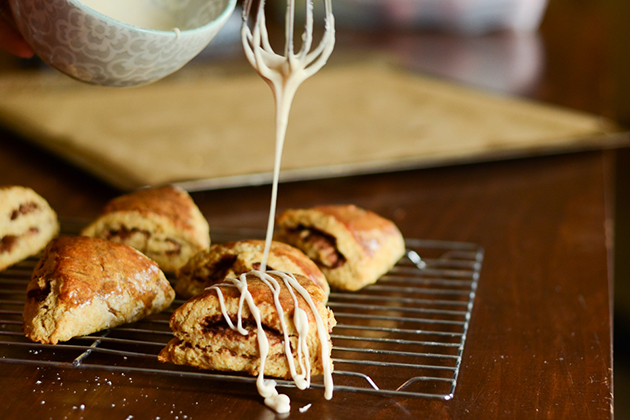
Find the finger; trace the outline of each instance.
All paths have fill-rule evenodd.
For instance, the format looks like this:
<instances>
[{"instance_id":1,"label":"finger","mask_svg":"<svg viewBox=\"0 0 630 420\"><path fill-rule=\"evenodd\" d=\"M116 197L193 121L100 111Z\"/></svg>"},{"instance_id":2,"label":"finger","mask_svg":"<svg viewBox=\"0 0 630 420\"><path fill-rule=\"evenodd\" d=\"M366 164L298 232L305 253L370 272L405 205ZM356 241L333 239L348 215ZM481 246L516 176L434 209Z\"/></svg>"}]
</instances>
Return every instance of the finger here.
<instances>
[{"instance_id":1,"label":"finger","mask_svg":"<svg viewBox=\"0 0 630 420\"><path fill-rule=\"evenodd\" d=\"M29 58L33 56L34 52L33 50L16 31L6 25L2 22L0 22L0 48L12 54L22 58Z\"/></svg>"},{"instance_id":2,"label":"finger","mask_svg":"<svg viewBox=\"0 0 630 420\"><path fill-rule=\"evenodd\" d=\"M4 50L19 57L25 58L29 58L34 55L34 51L30 46L23 38L16 28L14 23L12 14L8 7L8 2L0 0L0 49Z\"/></svg>"}]
</instances>

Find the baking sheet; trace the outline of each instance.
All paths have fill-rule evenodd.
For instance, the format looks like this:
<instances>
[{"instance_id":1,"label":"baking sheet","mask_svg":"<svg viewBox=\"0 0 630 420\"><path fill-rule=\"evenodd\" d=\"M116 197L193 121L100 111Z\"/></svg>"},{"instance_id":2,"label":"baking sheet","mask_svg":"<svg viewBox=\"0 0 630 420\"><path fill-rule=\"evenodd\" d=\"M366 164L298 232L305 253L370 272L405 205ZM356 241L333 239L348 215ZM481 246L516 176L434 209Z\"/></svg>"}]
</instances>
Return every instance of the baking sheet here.
<instances>
[{"instance_id":1,"label":"baking sheet","mask_svg":"<svg viewBox=\"0 0 630 420\"><path fill-rule=\"evenodd\" d=\"M192 190L270 183L275 149L274 104L270 89L253 71L230 74L209 71L192 77L174 77L146 86L128 89L98 87L79 83L55 73L5 74L0 77L0 120L2 124L123 190L131 190L142 186L176 183ZM596 116L506 96L500 96L408 72L376 61L349 65L326 67L304 83L297 93L291 113L283 157L281 179L285 181L469 162L614 145L627 140L611 122Z\"/></svg>"}]
</instances>

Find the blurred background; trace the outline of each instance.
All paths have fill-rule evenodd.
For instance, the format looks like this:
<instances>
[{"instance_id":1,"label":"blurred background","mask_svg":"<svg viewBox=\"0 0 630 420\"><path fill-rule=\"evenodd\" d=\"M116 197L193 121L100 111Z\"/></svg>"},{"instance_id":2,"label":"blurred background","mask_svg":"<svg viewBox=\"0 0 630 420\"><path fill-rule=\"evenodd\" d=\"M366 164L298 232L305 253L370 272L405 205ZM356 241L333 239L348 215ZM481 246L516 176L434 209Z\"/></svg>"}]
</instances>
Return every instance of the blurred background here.
<instances>
[{"instance_id":1,"label":"blurred background","mask_svg":"<svg viewBox=\"0 0 630 420\"><path fill-rule=\"evenodd\" d=\"M630 2L617 0L333 0L337 24L337 47L330 64L383 56L401 67L423 74L490 92L509 95L585 112L615 121L625 129L630 122L630 26L626 23L630 13ZM614 151L617 157L615 198L611 199L615 256L612 262L614 277L614 365L615 415L616 419L630 419L630 400L624 397L630 394L630 225L630 149L622 147ZM202 72L251 71L244 61L239 35L240 17L237 12L209 48L170 79L191 77ZM39 59L21 60L0 52L0 76L14 72L51 72Z\"/></svg>"}]
</instances>

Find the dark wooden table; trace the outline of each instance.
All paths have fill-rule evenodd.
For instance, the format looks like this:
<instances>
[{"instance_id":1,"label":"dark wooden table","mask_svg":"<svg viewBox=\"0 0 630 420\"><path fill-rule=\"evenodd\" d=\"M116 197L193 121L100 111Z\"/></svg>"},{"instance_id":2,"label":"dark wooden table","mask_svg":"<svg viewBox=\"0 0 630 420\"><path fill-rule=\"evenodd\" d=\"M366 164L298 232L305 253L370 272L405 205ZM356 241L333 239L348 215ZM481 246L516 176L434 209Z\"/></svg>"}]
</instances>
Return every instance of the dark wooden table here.
<instances>
[{"instance_id":1,"label":"dark wooden table","mask_svg":"<svg viewBox=\"0 0 630 420\"><path fill-rule=\"evenodd\" d=\"M290 392L295 402L291 417L308 419L477 418L612 418L612 275L614 198L616 151L591 151L576 153L383 174L281 184L278 208L329 203L351 202L393 219L406 237L474 242L484 247L486 252L455 397L451 401L375 396L359 393L337 392L331 401L325 401L319 391ZM270 419L277 416L263 405L253 385L215 383L211 381L139 373L125 374L0 363L0 418L5 419ZM540 34L547 55L540 73L518 94L611 117L611 100L605 88L609 78L606 65L600 61L580 68L584 56L605 44L603 26L585 5L552 4ZM0 132L0 184L29 185L49 200L62 218L93 218L107 201L121 193L7 132ZM213 227L265 228L269 207L270 187L265 186L192 193L193 197ZM584 45L568 41L577 32L569 23L558 27L564 9L575 14L568 16L598 37ZM310 401L313 405L305 414L296 410ZM492 42L511 35L495 34L486 37ZM372 46L388 48L382 36ZM461 42L451 36L445 36L449 43ZM352 34L346 42L357 42ZM564 76L570 67L571 77Z\"/></svg>"}]
</instances>

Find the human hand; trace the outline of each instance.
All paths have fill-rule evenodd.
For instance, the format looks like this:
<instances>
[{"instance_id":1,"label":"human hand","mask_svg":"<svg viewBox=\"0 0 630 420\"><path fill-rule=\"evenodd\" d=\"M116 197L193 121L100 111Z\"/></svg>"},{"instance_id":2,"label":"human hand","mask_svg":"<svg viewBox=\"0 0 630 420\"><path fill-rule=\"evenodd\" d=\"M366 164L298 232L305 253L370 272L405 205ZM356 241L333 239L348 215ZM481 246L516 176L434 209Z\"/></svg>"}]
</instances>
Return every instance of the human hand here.
<instances>
[{"instance_id":1,"label":"human hand","mask_svg":"<svg viewBox=\"0 0 630 420\"><path fill-rule=\"evenodd\" d=\"M0 49L7 51L9 53L22 58L29 58L34 55L34 51L22 37L16 28L12 13L7 0L0 0Z\"/></svg>"}]
</instances>

